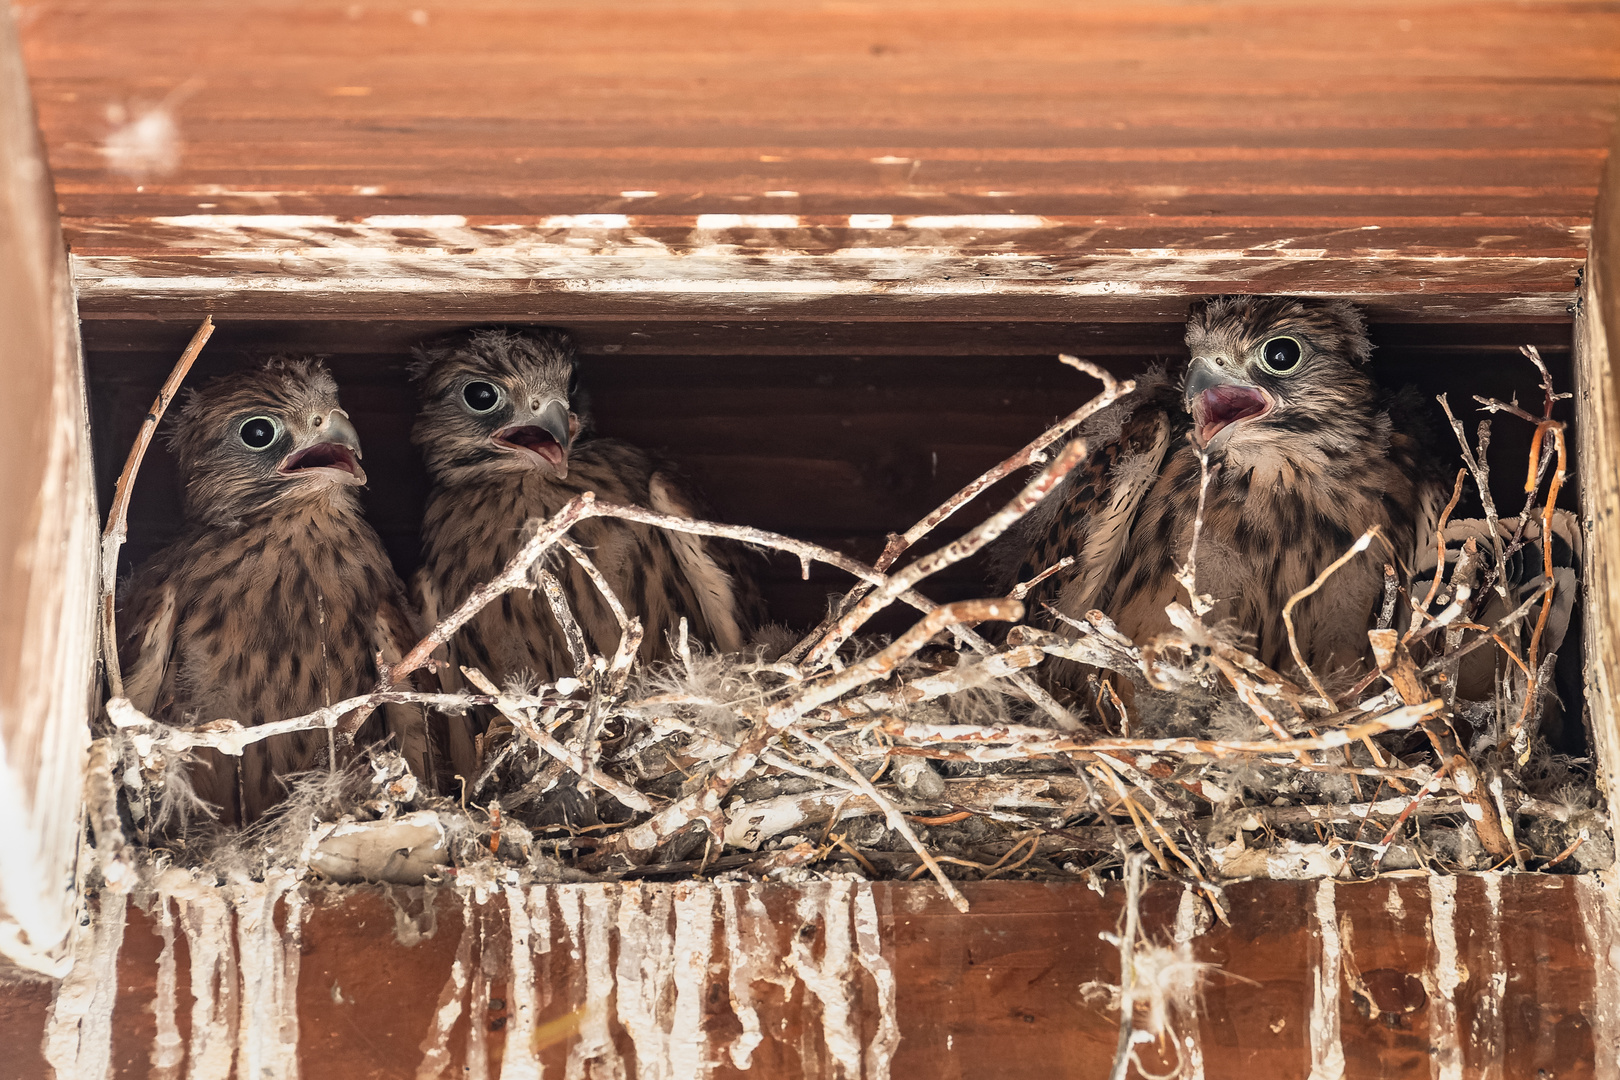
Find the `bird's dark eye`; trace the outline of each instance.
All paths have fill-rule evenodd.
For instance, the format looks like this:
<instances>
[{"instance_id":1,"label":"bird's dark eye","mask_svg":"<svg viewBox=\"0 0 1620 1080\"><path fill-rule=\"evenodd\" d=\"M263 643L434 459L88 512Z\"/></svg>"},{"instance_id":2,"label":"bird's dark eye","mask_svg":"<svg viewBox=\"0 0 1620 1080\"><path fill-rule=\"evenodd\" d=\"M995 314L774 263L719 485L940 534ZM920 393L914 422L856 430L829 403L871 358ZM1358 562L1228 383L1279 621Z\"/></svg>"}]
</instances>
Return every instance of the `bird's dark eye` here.
<instances>
[{"instance_id":1,"label":"bird's dark eye","mask_svg":"<svg viewBox=\"0 0 1620 1080\"><path fill-rule=\"evenodd\" d=\"M462 393L463 398L470 409L477 413L486 413L497 407L501 400L501 393L497 387L487 381L473 381L466 384Z\"/></svg>"},{"instance_id":2,"label":"bird's dark eye","mask_svg":"<svg viewBox=\"0 0 1620 1080\"><path fill-rule=\"evenodd\" d=\"M1279 337L1268 340L1262 347L1260 359L1263 367L1273 374L1281 375L1289 373L1298 366L1302 358L1302 348L1298 341L1290 337Z\"/></svg>"},{"instance_id":3,"label":"bird's dark eye","mask_svg":"<svg viewBox=\"0 0 1620 1080\"><path fill-rule=\"evenodd\" d=\"M246 447L255 450L263 450L272 445L279 435L281 426L273 417L257 416L244 420L239 429L239 438Z\"/></svg>"}]
</instances>

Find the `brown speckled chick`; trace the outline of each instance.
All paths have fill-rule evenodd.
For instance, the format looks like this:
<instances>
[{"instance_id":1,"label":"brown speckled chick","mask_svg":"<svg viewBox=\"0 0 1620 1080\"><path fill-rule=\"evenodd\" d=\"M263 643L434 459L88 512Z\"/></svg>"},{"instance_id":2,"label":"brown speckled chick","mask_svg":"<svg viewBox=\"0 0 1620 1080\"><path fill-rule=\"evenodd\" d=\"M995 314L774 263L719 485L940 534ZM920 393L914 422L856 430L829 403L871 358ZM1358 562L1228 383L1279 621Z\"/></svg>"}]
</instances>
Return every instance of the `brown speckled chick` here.
<instances>
[{"instance_id":1,"label":"brown speckled chick","mask_svg":"<svg viewBox=\"0 0 1620 1080\"><path fill-rule=\"evenodd\" d=\"M1218 601L1207 622L1231 621L1263 661L1282 671L1294 667L1281 615L1283 606L1372 525L1379 525L1401 559L1409 562L1417 536L1429 537L1442 492L1415 435L1422 428L1409 397L1384 392L1364 370L1371 351L1360 314L1348 304L1281 297L1216 297L1193 306L1185 335L1191 358L1180 381L1149 375L1135 392L1087 424L1094 454L1023 525L1019 581L1072 554L1077 562L1040 585L1031 598L1076 619L1098 608L1137 642L1171 629L1165 607L1188 599L1173 576L1188 554L1200 494L1199 450L1206 451L1213 470L1196 563L1199 589ZM1304 659L1320 674L1357 666L1368 651L1367 631L1382 595L1382 567L1391 551L1381 546L1341 568L1328 588L1301 602L1294 615Z\"/></svg>"},{"instance_id":2,"label":"brown speckled chick","mask_svg":"<svg viewBox=\"0 0 1620 1080\"><path fill-rule=\"evenodd\" d=\"M422 404L413 435L433 481L422 531L424 565L416 580L425 622L430 625L499 573L523 541L527 521L551 516L582 492L593 491L605 502L630 504L680 516L697 517L691 497L646 452L618 440L588 437L572 391L577 352L569 336L559 331L518 332L497 329L476 331L439 346L419 350L413 370ZM639 654L644 661L668 657L670 636L686 617L692 639L728 652L742 648L756 613L749 582L728 548L704 538L613 519L588 519L570 533L591 558L631 617L640 617L645 633ZM546 681L574 673L566 642L543 594L510 593L475 617L450 641L451 681L465 664L500 682L529 672ZM620 641L620 627L598 590L574 561L565 557L550 562L591 652L611 656ZM450 759L465 777L475 768L471 724L451 723Z\"/></svg>"},{"instance_id":3,"label":"brown speckled chick","mask_svg":"<svg viewBox=\"0 0 1620 1080\"><path fill-rule=\"evenodd\" d=\"M418 639L399 583L375 531L362 517L355 493L365 481L357 434L339 403L334 379L320 361L274 359L261 368L215 379L186 400L171 434L186 492L181 536L140 568L122 598L120 658L129 700L154 718L182 727L228 717L248 726L301 715L376 687L378 656L394 661ZM226 824L250 824L278 801L286 789L278 778L315 767L326 759L329 737L322 731L281 735L249 747L240 759L201 750L190 777L198 795L215 806ZM360 731L362 743L389 734L420 776L428 772L426 732L418 709L395 706Z\"/></svg>"}]
</instances>

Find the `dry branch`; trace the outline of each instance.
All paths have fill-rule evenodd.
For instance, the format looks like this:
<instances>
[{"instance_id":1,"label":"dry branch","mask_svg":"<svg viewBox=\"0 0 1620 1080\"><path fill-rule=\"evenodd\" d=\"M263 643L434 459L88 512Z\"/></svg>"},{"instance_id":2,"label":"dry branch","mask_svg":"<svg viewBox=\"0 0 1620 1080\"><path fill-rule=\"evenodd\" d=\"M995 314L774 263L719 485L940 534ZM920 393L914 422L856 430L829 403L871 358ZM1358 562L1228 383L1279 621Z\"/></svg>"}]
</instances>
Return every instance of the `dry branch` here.
<instances>
[{"instance_id":1,"label":"dry branch","mask_svg":"<svg viewBox=\"0 0 1620 1080\"><path fill-rule=\"evenodd\" d=\"M135 480L149 445L168 407L214 329L211 317L207 315L201 323L160 389L140 427L115 487L112 503L102 537L100 599L101 621L101 650L110 696L121 697L124 691L118 655L118 643L115 620L117 575L120 549L127 535L127 516Z\"/></svg>"}]
</instances>

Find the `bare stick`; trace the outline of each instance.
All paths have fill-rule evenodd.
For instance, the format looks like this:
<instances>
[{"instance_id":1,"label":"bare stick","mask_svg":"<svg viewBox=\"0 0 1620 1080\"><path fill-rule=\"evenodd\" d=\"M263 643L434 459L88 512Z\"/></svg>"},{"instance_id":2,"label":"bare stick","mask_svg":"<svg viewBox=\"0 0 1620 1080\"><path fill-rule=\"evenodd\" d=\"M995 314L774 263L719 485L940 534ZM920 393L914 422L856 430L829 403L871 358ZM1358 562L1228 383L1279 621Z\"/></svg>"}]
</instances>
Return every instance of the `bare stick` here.
<instances>
[{"instance_id":1,"label":"bare stick","mask_svg":"<svg viewBox=\"0 0 1620 1080\"><path fill-rule=\"evenodd\" d=\"M395 665L390 668L382 682L387 689L406 675L425 665L434 651L448 642L459 629L500 596L515 589L531 587L530 567L561 536L595 507L595 493L587 491L571 501L537 529L495 578L475 590L447 617L438 624Z\"/></svg>"},{"instance_id":2,"label":"bare stick","mask_svg":"<svg viewBox=\"0 0 1620 1080\"><path fill-rule=\"evenodd\" d=\"M127 516L135 479L154 434L168 407L214 329L211 316L206 316L198 328L159 391L136 436L116 485L101 543L101 623L102 653L111 696L122 698L124 691L119 660L115 617L117 572L120 550L127 536Z\"/></svg>"},{"instance_id":3,"label":"bare stick","mask_svg":"<svg viewBox=\"0 0 1620 1080\"><path fill-rule=\"evenodd\" d=\"M703 786L639 825L619 831L598 850L603 854L648 855L661 843L694 822L701 822L715 835L724 828L719 800L752 769L770 743L784 730L812 710L865 683L886 677L902 662L948 626L965 621L1015 621L1023 617L1023 604L1010 601L965 601L939 607L879 653L840 672L830 673L794 686L790 694L765 711L748 710L755 725L728 760L715 769Z\"/></svg>"},{"instance_id":4,"label":"bare stick","mask_svg":"<svg viewBox=\"0 0 1620 1080\"><path fill-rule=\"evenodd\" d=\"M562 631L572 662L575 676L583 675L589 664L583 633L574 618L561 585L554 575L543 569L537 572L536 576L554 617Z\"/></svg>"},{"instance_id":5,"label":"bare stick","mask_svg":"<svg viewBox=\"0 0 1620 1080\"><path fill-rule=\"evenodd\" d=\"M1149 753L1200 754L1218 757L1235 754L1284 754L1331 749L1349 745L1369 736L1416 727L1443 709L1443 703L1439 698L1401 707L1363 722L1328 731L1314 737L1283 740L1211 740L1184 738L1141 739L1107 738L1080 742L1063 739L1016 739L1006 752L973 756L973 761L1028 757L1044 754ZM963 746L978 740L947 734L948 728L936 728L935 735L924 737L914 725L896 721L883 728L891 735L916 741L940 741Z\"/></svg>"},{"instance_id":6,"label":"bare stick","mask_svg":"<svg viewBox=\"0 0 1620 1080\"><path fill-rule=\"evenodd\" d=\"M403 690L379 690L343 700L301 716L245 727L233 719L221 718L189 728L170 727L143 714L126 698L111 698L106 705L110 720L120 729L138 729L137 738L151 739L150 744L178 754L195 747L209 748L238 757L246 746L271 738L296 732L334 729L342 718L358 711L370 712L386 704L415 704L455 712L478 706L495 705L494 698L484 695L425 693ZM583 707L585 703L555 694L507 695L506 700L526 708ZM578 679L560 680L556 688L563 696L578 688ZM144 754L145 750L137 744L137 751Z\"/></svg>"},{"instance_id":7,"label":"bare stick","mask_svg":"<svg viewBox=\"0 0 1620 1080\"><path fill-rule=\"evenodd\" d=\"M604 576L582 548L570 538L566 536L559 536L558 543L580 567L593 583L612 612L622 631L628 626L629 618L623 606Z\"/></svg>"},{"instance_id":8,"label":"bare stick","mask_svg":"<svg viewBox=\"0 0 1620 1080\"><path fill-rule=\"evenodd\" d=\"M1456 478L1452 495L1439 517L1435 531L1435 541L1437 546L1435 576L1422 604L1422 611L1427 612L1438 593L1445 575L1446 556L1445 531L1449 518L1461 497L1466 470L1459 470Z\"/></svg>"},{"instance_id":9,"label":"bare stick","mask_svg":"<svg viewBox=\"0 0 1620 1080\"><path fill-rule=\"evenodd\" d=\"M1033 464L1045 449L1063 439L1083 422L1137 388L1134 380L1117 382L1107 370L1071 355L1061 354L1058 358L1060 362L1095 378L1103 383L1103 390L1089 401L1048 429L1024 447L965 486L900 536L891 537L884 551L874 565L879 572L888 571L901 555L934 528L985 491L1017 470Z\"/></svg>"},{"instance_id":10,"label":"bare stick","mask_svg":"<svg viewBox=\"0 0 1620 1080\"><path fill-rule=\"evenodd\" d=\"M527 716L525 711L506 698L482 672L470 667L463 667L462 672L472 683L491 697L496 708L525 736L533 741L546 753L565 765L587 782L607 793L630 809L641 812L651 812L654 808L651 802L637 790L598 770L580 755L559 742Z\"/></svg>"},{"instance_id":11,"label":"bare stick","mask_svg":"<svg viewBox=\"0 0 1620 1080\"><path fill-rule=\"evenodd\" d=\"M899 809L857 768L834 751L824 742L799 728L793 728L792 735L816 749L827 760L845 772L864 794L882 810L886 823L906 840L936 879L954 907L965 915L969 909L968 902L942 870L932 854L922 843Z\"/></svg>"},{"instance_id":12,"label":"bare stick","mask_svg":"<svg viewBox=\"0 0 1620 1080\"><path fill-rule=\"evenodd\" d=\"M1186 563L1177 568L1174 575L1178 582L1188 594L1190 609L1196 620L1201 624L1203 616L1209 613L1214 607L1213 597L1197 592L1196 575L1196 557L1204 522L1207 494L1219 466L1212 468L1206 451L1197 447L1200 470L1199 494Z\"/></svg>"},{"instance_id":13,"label":"bare stick","mask_svg":"<svg viewBox=\"0 0 1620 1080\"><path fill-rule=\"evenodd\" d=\"M1317 694L1337 708L1337 702L1320 682L1305 659L1298 643L1293 618L1294 609L1300 601L1317 592L1336 571L1357 555L1367 550L1374 538L1382 539L1381 527L1375 524L1365 531L1350 548L1326 567L1311 584L1292 595L1283 607L1282 618L1285 626L1292 655L1298 667ZM1460 491L1462 475L1459 473L1458 486Z\"/></svg>"},{"instance_id":14,"label":"bare stick","mask_svg":"<svg viewBox=\"0 0 1620 1080\"><path fill-rule=\"evenodd\" d=\"M1474 477L1486 515L1487 526L1493 547L1494 564L1498 567L1504 565L1505 555L1500 530L1498 514L1490 488L1488 468L1483 457L1477 457L1469 445L1462 424L1451 411L1446 394L1441 394L1437 398L1443 409L1458 441L1465 464ZM1496 587L1499 595L1506 598L1506 585L1498 580ZM1489 441L1482 429L1481 438L1483 446Z\"/></svg>"},{"instance_id":15,"label":"bare stick","mask_svg":"<svg viewBox=\"0 0 1620 1080\"><path fill-rule=\"evenodd\" d=\"M1053 575L1072 565L1076 561L1074 556L1066 556L1058 562L1047 568L1028 580L1014 586L1009 595L1011 599L1022 600L1028 596L1030 590Z\"/></svg>"},{"instance_id":16,"label":"bare stick","mask_svg":"<svg viewBox=\"0 0 1620 1080\"><path fill-rule=\"evenodd\" d=\"M1126 1080L1130 1065L1134 1038L1134 951L1139 932L1143 865L1146 857L1135 853L1126 860L1125 926L1123 935L1114 939L1120 954L1121 972L1120 995L1120 1030L1109 1080Z\"/></svg>"},{"instance_id":17,"label":"bare stick","mask_svg":"<svg viewBox=\"0 0 1620 1080\"><path fill-rule=\"evenodd\" d=\"M841 618L830 632L811 650L804 664L813 671L824 665L843 643L876 613L924 578L975 553L1002 533L1044 498L1087 454L1085 439L1076 439L1063 449L1048 466L1002 509L960 538L919 559L880 584Z\"/></svg>"}]
</instances>

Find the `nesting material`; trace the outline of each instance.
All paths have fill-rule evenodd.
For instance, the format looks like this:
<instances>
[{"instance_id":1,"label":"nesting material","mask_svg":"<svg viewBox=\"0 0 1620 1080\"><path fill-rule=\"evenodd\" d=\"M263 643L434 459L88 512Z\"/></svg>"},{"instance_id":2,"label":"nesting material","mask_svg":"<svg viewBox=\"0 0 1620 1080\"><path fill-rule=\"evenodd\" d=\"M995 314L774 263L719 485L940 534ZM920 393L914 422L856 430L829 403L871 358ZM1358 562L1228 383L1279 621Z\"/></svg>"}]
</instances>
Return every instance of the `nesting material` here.
<instances>
[{"instance_id":1,"label":"nesting material","mask_svg":"<svg viewBox=\"0 0 1620 1080\"><path fill-rule=\"evenodd\" d=\"M1344 685L1304 665L1284 674L1259 662L1232 628L1204 622L1212 601L1193 592L1196 546L1182 575L1188 594L1169 608L1173 632L1132 642L1098 611L1050 633L1024 624L1026 583L1007 596L937 605L917 590L932 573L981 551L1042 501L1089 452L1075 429L1135 388L1072 356L1062 360L1102 381L1103 392L893 540L875 567L792 537L578 498L533 532L506 570L430 631L374 692L275 723L245 729L226 717L186 731L160 725L115 696L98 753L111 764L92 815L101 874L116 882L155 858L250 872L287 867L339 881L422 881L497 870L518 880L914 878L928 874L965 911L956 881L1018 876L1089 881L1120 875L1131 858L1188 886L1222 913L1221 882L1243 877L1334 878L1506 868L1568 872L1609 866L1614 844L1587 762L1553 754L1542 728L1561 709L1577 724L1579 701L1559 701L1553 672L1575 597L1578 528L1557 504L1569 467L1555 389L1539 357L1525 349L1543 375L1543 414L1493 400L1481 404L1536 426L1523 507L1503 518L1489 496L1488 423L1472 443L1454 420L1464 459L1451 502L1415 566L1369 531L1287 606L1334 585L1334 572L1354 558L1387 562L1386 600L1369 645L1378 669ZM628 518L684 534L728 538L838 568L858 580L817 629L798 643L719 657L679 637L670 665L638 663L639 622L626 616L615 656L584 655L577 675L544 685L500 685L464 668L471 694L430 694L401 689L477 611L513 590L543 588L548 563L582 557L568 529L591 516ZM454 793L429 793L386 748L369 752L370 769L301 781L278 816L247 834L160 842L148 825L193 746L238 753L247 743L317 728L349 741L370 712L389 702L490 714L479 772ZM907 561L919 541L995 483L1031 465L1041 466L1013 499L957 538ZM1059 702L1040 677L1054 657L1096 671L1079 701ZM862 634L872 615L896 603L917 610L917 624L891 641ZM1483 519L1450 520L1468 482L1481 494ZM1164 987L1191 976L1166 952ZM1176 995L1152 1008L1161 1027Z\"/></svg>"}]
</instances>

